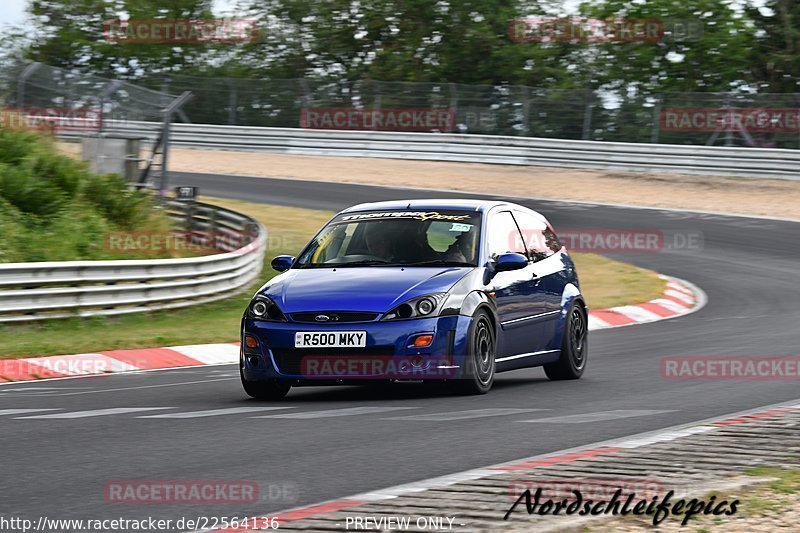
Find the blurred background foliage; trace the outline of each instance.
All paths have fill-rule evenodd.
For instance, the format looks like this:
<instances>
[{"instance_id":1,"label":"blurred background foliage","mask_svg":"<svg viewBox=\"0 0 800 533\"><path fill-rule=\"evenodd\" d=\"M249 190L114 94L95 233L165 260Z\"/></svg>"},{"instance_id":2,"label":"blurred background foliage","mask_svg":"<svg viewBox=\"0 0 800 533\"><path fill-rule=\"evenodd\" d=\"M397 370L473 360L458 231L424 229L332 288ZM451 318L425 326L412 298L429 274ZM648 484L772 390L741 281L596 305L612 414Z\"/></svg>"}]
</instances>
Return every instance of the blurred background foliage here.
<instances>
[{"instance_id":1,"label":"blurred background foliage","mask_svg":"<svg viewBox=\"0 0 800 533\"><path fill-rule=\"evenodd\" d=\"M103 22L127 17L137 20L182 20L220 17L213 0L29 0L27 27L7 30L0 44L0 55L6 66L0 74L0 96L13 103L14 77L29 60L81 73L132 81L146 87L176 94L189 89L196 96L185 111L189 121L202 123L297 127L302 107L459 107L458 123L473 123L457 131L579 139L700 144L713 143L709 133L659 131L657 114L662 107L747 107L800 108L800 0L605 0L601 1L527 0L233 0L229 17L251 21L260 29L253 42L155 43L146 44L110 42L103 36ZM665 22L668 33L656 42L515 42L509 30L513 20L523 17L580 17L596 19L658 19ZM727 138L725 143L798 148L800 140L795 131L744 139ZM685 37L671 30L676 24L696 28ZM480 113L491 117L490 123L480 124Z\"/></svg>"},{"instance_id":2,"label":"blurred background foliage","mask_svg":"<svg viewBox=\"0 0 800 533\"><path fill-rule=\"evenodd\" d=\"M172 227L169 219L158 209L154 209L152 197L142 192L129 190L128 183L119 175L97 175L90 172L85 163L58 153L51 138L45 134L11 129L0 129L0 263L11 262L122 259L119 253L106 248L105 243L108 232L129 230L167 232ZM170 257L162 254L152 257Z\"/></svg>"},{"instance_id":3,"label":"blurred background foliage","mask_svg":"<svg viewBox=\"0 0 800 533\"><path fill-rule=\"evenodd\" d=\"M765 92L800 92L800 2L789 0L621 0L592 1L573 6L574 16L598 18L629 18L675 20L702 24L702 33L688 39L666 38L657 42L512 42L508 26L514 18L530 16L567 16L563 1L551 0L238 0L233 17L258 22L260 36L251 43L155 44L110 43L103 38L103 22L125 15L133 19L209 19L215 17L211 0L29 0L30 21L26 28L8 31L3 43L7 60L34 60L57 67L75 68L101 76L132 79L172 73L210 77L292 78L435 82L500 85L511 84L547 89L604 88L624 90L710 92L743 88Z\"/></svg>"}]
</instances>

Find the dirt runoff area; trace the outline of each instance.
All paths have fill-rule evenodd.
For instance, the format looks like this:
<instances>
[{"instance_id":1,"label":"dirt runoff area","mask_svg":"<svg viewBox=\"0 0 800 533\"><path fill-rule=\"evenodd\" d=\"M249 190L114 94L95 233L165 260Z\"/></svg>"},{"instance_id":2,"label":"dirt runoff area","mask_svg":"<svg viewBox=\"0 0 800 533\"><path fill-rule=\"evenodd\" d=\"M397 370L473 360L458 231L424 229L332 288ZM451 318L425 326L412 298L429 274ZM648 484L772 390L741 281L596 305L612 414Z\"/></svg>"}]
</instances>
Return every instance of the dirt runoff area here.
<instances>
[{"instance_id":1,"label":"dirt runoff area","mask_svg":"<svg viewBox=\"0 0 800 533\"><path fill-rule=\"evenodd\" d=\"M205 150L174 148L170 151L170 169L176 171L286 178L465 191L513 196L644 206L787 218L800 220L800 181L660 173L626 172L614 170L584 170L527 166L416 161L363 157L302 156L239 151ZM78 153L75 145L66 148L72 153Z\"/></svg>"}]
</instances>

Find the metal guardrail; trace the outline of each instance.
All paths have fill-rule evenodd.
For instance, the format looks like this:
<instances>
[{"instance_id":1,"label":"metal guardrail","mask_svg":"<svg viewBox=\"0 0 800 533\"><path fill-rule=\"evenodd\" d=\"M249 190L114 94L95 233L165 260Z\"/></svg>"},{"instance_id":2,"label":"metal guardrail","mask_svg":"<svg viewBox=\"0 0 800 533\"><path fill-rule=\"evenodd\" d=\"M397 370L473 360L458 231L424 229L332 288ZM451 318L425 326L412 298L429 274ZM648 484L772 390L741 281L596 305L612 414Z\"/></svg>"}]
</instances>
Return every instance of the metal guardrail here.
<instances>
[{"instance_id":1,"label":"metal guardrail","mask_svg":"<svg viewBox=\"0 0 800 533\"><path fill-rule=\"evenodd\" d=\"M267 240L267 229L252 218L209 204L189 204L169 200L166 205L169 216L185 229L185 238L205 239L212 231L221 253L197 257L169 259L11 263L0 264L0 323L80 316L111 315L184 307L224 298L249 285L261 272Z\"/></svg>"},{"instance_id":2,"label":"metal guardrail","mask_svg":"<svg viewBox=\"0 0 800 533\"><path fill-rule=\"evenodd\" d=\"M173 145L195 148L261 151L287 154L371 157L440 161L604 169L612 168L629 170L800 179L800 150L605 142L541 138L433 133L409 133L366 131L336 131L193 124L173 124L171 141ZM156 135L156 123L110 121L107 131L141 135L153 140ZM76 138L81 134L64 132L61 136Z\"/></svg>"}]
</instances>

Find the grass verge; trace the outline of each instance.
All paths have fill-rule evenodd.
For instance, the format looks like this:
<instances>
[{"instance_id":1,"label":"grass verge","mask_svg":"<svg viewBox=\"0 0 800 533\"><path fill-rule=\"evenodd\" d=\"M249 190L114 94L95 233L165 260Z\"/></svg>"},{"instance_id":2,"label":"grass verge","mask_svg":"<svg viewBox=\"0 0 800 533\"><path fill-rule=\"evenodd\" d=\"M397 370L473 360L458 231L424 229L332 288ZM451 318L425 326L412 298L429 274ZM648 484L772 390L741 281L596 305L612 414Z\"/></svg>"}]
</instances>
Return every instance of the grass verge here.
<instances>
[{"instance_id":1,"label":"grass verge","mask_svg":"<svg viewBox=\"0 0 800 533\"><path fill-rule=\"evenodd\" d=\"M627 263L616 261L600 255L591 253L572 253L571 255L575 263L584 296L590 309L600 309L649 301L661 296L665 288L666 282L660 278L657 273Z\"/></svg>"},{"instance_id":2,"label":"grass verge","mask_svg":"<svg viewBox=\"0 0 800 533\"><path fill-rule=\"evenodd\" d=\"M169 231L171 224L164 211L156 208L152 196L140 191L130 191L126 181L116 174L98 175L91 172L87 163L65 156L58 152L50 135L0 127L0 263L20 262L122 259L115 251L108 248L104 237L112 235L128 235L134 231L163 235ZM163 258L178 255L168 251L160 251L150 255Z\"/></svg>"},{"instance_id":3,"label":"grass verge","mask_svg":"<svg viewBox=\"0 0 800 533\"><path fill-rule=\"evenodd\" d=\"M0 324L0 358L27 357L149 347L237 341L241 314L257 286L277 274L268 266L270 258L283 253L296 254L313 234L332 216L331 212L252 203L243 201L202 198L201 200L232 209L254 217L267 227L269 234L266 263L259 282L243 292L226 299L185 309L136 314L125 316L63 319L24 324ZM600 308L650 300L662 294L664 284L655 273L593 254L574 254L581 278L582 287L592 308Z\"/></svg>"}]
</instances>

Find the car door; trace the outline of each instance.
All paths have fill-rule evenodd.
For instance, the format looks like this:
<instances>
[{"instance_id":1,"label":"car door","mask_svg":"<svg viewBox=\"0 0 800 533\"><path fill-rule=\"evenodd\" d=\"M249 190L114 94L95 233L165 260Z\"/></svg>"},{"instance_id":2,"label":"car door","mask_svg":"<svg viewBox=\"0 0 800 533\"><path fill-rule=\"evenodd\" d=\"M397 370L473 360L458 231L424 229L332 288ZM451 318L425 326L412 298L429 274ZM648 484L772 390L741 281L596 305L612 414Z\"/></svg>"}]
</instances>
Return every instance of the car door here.
<instances>
[{"instance_id":1,"label":"car door","mask_svg":"<svg viewBox=\"0 0 800 533\"><path fill-rule=\"evenodd\" d=\"M556 235L543 218L532 213L521 211L515 211L514 215L522 233L528 255L532 261L531 265L534 285L542 302L541 314L538 319L540 340L539 349L559 348L551 345L551 341L554 337L561 309L561 299L566 283L565 268L560 251L562 247Z\"/></svg>"},{"instance_id":2,"label":"car door","mask_svg":"<svg viewBox=\"0 0 800 533\"><path fill-rule=\"evenodd\" d=\"M546 302L538 288L531 262L526 267L518 270L496 273L490 282L490 290L494 295L499 319L497 360L502 363L502 359L537 351L542 345L539 318L545 311ZM510 209L492 213L488 221L487 232L487 247L489 259L494 261L500 254L512 252L528 255L518 226Z\"/></svg>"}]
</instances>

